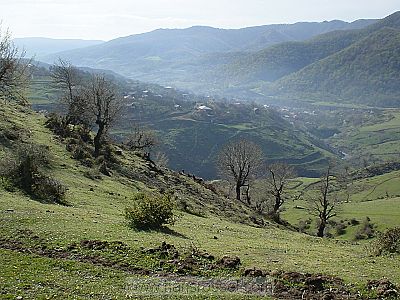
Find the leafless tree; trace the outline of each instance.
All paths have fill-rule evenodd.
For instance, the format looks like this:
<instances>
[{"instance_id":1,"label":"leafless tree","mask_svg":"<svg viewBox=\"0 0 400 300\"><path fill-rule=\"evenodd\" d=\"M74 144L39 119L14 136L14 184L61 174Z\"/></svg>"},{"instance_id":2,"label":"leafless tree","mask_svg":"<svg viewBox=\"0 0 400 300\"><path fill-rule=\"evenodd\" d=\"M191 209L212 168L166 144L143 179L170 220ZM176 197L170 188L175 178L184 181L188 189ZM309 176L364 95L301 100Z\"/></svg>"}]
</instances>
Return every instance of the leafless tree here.
<instances>
[{"instance_id":1,"label":"leafless tree","mask_svg":"<svg viewBox=\"0 0 400 300\"><path fill-rule=\"evenodd\" d=\"M277 214L287 198L286 191L289 180L295 177L295 172L294 168L286 163L272 163L266 167L267 171L267 175L265 180L266 192L269 195L273 197L273 204L272 213Z\"/></svg>"},{"instance_id":2,"label":"leafless tree","mask_svg":"<svg viewBox=\"0 0 400 300\"><path fill-rule=\"evenodd\" d=\"M94 148L95 146L94 155L95 157L99 156L103 141L104 136L106 135L108 130L117 120L122 110L123 106L122 98L118 93L116 87L102 75L93 75L86 86L84 87L83 94L83 99L87 104L90 113L95 120L95 124L97 125L97 131L94 140Z\"/></svg>"},{"instance_id":3,"label":"leafless tree","mask_svg":"<svg viewBox=\"0 0 400 300\"><path fill-rule=\"evenodd\" d=\"M91 123L87 101L82 97L82 92L84 85L84 79L82 74L83 72L79 70L74 66L68 62L61 59L59 59L58 63L54 64L50 69L52 79L57 88L61 89L63 92L60 102L67 106L67 120L68 124L80 124L89 127Z\"/></svg>"},{"instance_id":4,"label":"leafless tree","mask_svg":"<svg viewBox=\"0 0 400 300\"><path fill-rule=\"evenodd\" d=\"M241 188L246 187L248 192L250 180L255 177L262 164L263 156L263 152L259 145L251 141L244 139L233 141L223 146L218 155L217 160L217 167L221 176L229 180L234 183L237 200L241 200ZM247 197L248 204L250 204L250 198Z\"/></svg>"},{"instance_id":5,"label":"leafless tree","mask_svg":"<svg viewBox=\"0 0 400 300\"><path fill-rule=\"evenodd\" d=\"M321 179L319 183L319 189L317 197L310 197L309 201L310 201L309 209L310 213L318 218L318 224L317 237L323 237L324 235L325 229L330 219L336 216L340 204L337 191L341 190L335 185L337 182L336 177L332 173L332 167L329 165L325 174Z\"/></svg>"},{"instance_id":6,"label":"leafless tree","mask_svg":"<svg viewBox=\"0 0 400 300\"><path fill-rule=\"evenodd\" d=\"M31 64L31 60L25 59L25 51L21 51L12 43L11 35L8 30L3 33L0 22L0 98L2 98L6 101L13 100L27 103L24 93L29 84L29 76Z\"/></svg>"},{"instance_id":7,"label":"leafless tree","mask_svg":"<svg viewBox=\"0 0 400 300\"><path fill-rule=\"evenodd\" d=\"M126 144L130 149L135 150L142 151L147 153L159 144L159 141L156 132L153 130L144 126L138 124L134 124L131 130L131 133L127 139Z\"/></svg>"}]
</instances>

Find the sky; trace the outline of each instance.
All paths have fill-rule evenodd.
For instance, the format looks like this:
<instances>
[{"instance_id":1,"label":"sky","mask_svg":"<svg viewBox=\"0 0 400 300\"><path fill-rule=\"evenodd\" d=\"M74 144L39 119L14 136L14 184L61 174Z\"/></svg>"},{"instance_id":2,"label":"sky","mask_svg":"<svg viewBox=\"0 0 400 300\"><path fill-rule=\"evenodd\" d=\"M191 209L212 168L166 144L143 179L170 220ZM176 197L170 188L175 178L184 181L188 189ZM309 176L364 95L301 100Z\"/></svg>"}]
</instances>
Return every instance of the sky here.
<instances>
[{"instance_id":1,"label":"sky","mask_svg":"<svg viewBox=\"0 0 400 300\"><path fill-rule=\"evenodd\" d=\"M359 19L382 18L400 9L400 0L229 0L89 0L0 0L0 18L3 28L8 28L12 33L13 37L39 37L93 39L108 40L119 37L146 32L160 28L184 28L196 25L203 25L221 28L240 28L259 25L273 24L292 23L303 21L313 21L336 20L353 21Z\"/></svg>"}]
</instances>

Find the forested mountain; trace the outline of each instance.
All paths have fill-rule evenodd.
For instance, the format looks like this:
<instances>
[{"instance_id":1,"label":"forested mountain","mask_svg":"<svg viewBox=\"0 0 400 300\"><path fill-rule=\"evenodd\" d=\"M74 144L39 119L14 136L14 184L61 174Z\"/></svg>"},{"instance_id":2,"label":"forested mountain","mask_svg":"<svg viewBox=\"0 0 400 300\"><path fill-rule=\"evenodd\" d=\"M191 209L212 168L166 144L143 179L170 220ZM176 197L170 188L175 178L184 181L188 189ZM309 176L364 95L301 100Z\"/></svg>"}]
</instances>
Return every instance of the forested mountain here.
<instances>
[{"instance_id":1,"label":"forested mountain","mask_svg":"<svg viewBox=\"0 0 400 300\"><path fill-rule=\"evenodd\" d=\"M396 13L374 24L363 29L357 30L335 31L324 34L303 42L294 42L282 43L262 50L253 54L240 56L225 67L227 73L223 76L234 78L241 81L245 80L250 81L258 80L273 81L297 71L319 60L323 59L344 49L359 41L373 33L378 31L380 35L385 35L386 31L379 31L383 28L388 27L400 29L400 13ZM384 38L381 42L385 42Z\"/></svg>"},{"instance_id":2,"label":"forested mountain","mask_svg":"<svg viewBox=\"0 0 400 300\"><path fill-rule=\"evenodd\" d=\"M398 107L400 103L400 89L399 85L400 73L400 30L386 27L375 32L363 39L353 44L349 47L324 59L318 61L306 67L300 71L290 75L276 82L276 87L279 91L291 95L312 94L315 98L319 95L327 95L336 100L344 100L353 99L354 102L376 106L391 106Z\"/></svg>"}]
</instances>

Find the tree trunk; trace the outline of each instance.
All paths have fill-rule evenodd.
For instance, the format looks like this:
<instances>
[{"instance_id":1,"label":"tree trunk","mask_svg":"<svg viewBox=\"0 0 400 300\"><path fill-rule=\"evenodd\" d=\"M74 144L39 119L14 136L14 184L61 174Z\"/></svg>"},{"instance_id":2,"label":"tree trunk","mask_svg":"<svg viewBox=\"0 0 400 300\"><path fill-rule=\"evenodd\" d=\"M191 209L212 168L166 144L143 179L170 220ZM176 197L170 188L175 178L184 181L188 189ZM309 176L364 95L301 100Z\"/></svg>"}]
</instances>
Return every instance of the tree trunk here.
<instances>
[{"instance_id":1,"label":"tree trunk","mask_svg":"<svg viewBox=\"0 0 400 300\"><path fill-rule=\"evenodd\" d=\"M241 186L238 182L236 185L236 199L240 201L241 199Z\"/></svg>"},{"instance_id":2,"label":"tree trunk","mask_svg":"<svg viewBox=\"0 0 400 300\"><path fill-rule=\"evenodd\" d=\"M318 229L317 235L318 237L322 237L324 236L324 232L326 225L326 223L322 221L319 226Z\"/></svg>"},{"instance_id":3,"label":"tree trunk","mask_svg":"<svg viewBox=\"0 0 400 300\"><path fill-rule=\"evenodd\" d=\"M281 200L280 196L275 196L274 212L275 213L277 213L280 208L281 204Z\"/></svg>"},{"instance_id":4,"label":"tree trunk","mask_svg":"<svg viewBox=\"0 0 400 300\"><path fill-rule=\"evenodd\" d=\"M251 200L249 192L250 187L249 184L246 186L246 197L247 203L250 207L251 203Z\"/></svg>"},{"instance_id":5,"label":"tree trunk","mask_svg":"<svg viewBox=\"0 0 400 300\"><path fill-rule=\"evenodd\" d=\"M99 123L101 124L98 124L98 130L96 135L94 139L94 148L95 146L94 155L96 157L98 157L100 153L102 136L104 131L105 127L103 123Z\"/></svg>"}]
</instances>

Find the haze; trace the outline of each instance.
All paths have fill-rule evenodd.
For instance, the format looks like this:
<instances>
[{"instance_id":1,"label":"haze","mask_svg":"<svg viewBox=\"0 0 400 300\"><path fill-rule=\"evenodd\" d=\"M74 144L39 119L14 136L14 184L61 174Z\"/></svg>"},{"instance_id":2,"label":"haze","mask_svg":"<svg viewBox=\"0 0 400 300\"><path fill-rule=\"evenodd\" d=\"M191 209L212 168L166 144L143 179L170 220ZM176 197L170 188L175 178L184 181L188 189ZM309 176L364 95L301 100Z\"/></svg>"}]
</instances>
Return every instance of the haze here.
<instances>
[{"instance_id":1,"label":"haze","mask_svg":"<svg viewBox=\"0 0 400 300\"><path fill-rule=\"evenodd\" d=\"M15 37L30 37L37 36L57 38L73 38L109 40L117 37L146 32L159 28L182 28L194 25L205 25L222 28L238 28L259 25L279 23L292 23L300 21L320 21L338 19L346 21L351 21L362 18L382 18L400 9L400 2L396 0L379 0L373 1L357 0L353 1L345 0L282 0L278 1L246 0L195 0L191 1L183 0L149 0L145 1L119 0L110 1L102 0L38 0L34 1L24 0L0 0L0 18L3 22L3 27L9 27Z\"/></svg>"}]
</instances>

